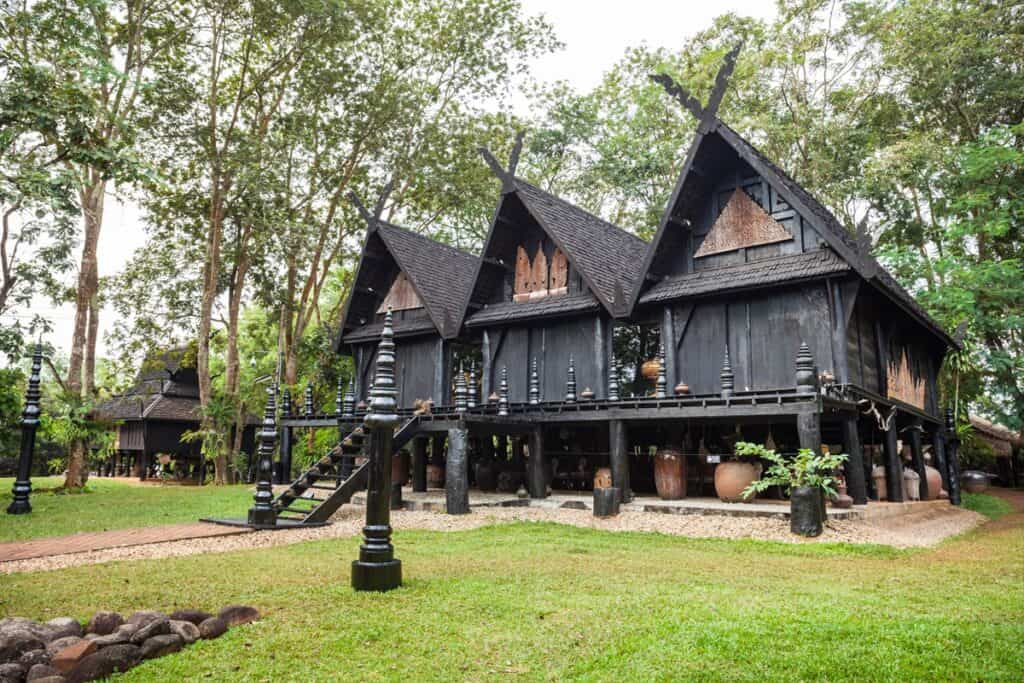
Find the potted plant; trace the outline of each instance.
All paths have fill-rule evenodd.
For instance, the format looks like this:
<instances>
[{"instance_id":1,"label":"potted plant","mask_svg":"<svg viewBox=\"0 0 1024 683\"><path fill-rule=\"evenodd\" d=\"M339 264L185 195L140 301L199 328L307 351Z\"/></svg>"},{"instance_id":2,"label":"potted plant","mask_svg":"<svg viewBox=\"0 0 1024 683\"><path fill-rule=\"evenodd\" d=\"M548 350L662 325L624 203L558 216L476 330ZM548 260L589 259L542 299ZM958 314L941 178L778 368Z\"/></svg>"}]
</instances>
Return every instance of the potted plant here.
<instances>
[{"instance_id":1,"label":"potted plant","mask_svg":"<svg viewBox=\"0 0 1024 683\"><path fill-rule=\"evenodd\" d=\"M750 488L751 484L757 481L761 474L762 468L759 458L761 452L745 447L756 445L737 442L732 458L717 465L714 471L714 482L716 494L723 502L752 502L756 497L757 492Z\"/></svg>"},{"instance_id":2,"label":"potted plant","mask_svg":"<svg viewBox=\"0 0 1024 683\"><path fill-rule=\"evenodd\" d=\"M804 448L794 455L779 454L758 444L742 442L736 444L737 453L755 454L769 463L768 469L760 479L751 483L743 493L756 493L776 485L789 494L791 507L791 531L795 534L806 536L817 536L822 534L825 516L824 501L826 495L835 495L836 470L848 457L844 454L815 454L813 450Z\"/></svg>"}]
</instances>

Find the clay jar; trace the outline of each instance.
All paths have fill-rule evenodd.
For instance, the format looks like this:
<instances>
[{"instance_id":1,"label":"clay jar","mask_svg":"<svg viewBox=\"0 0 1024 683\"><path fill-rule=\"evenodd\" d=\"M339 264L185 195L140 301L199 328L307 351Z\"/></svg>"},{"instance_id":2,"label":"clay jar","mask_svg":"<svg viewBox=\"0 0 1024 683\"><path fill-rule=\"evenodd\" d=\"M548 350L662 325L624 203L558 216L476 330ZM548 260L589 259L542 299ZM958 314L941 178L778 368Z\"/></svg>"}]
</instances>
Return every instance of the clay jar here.
<instances>
[{"instance_id":1,"label":"clay jar","mask_svg":"<svg viewBox=\"0 0 1024 683\"><path fill-rule=\"evenodd\" d=\"M716 493L723 502L751 502L756 498L756 494L749 495L745 500L742 496L742 492L752 483L760 477L762 466L758 463L752 463L737 461L727 461L716 466L714 474L714 481Z\"/></svg>"},{"instance_id":2,"label":"clay jar","mask_svg":"<svg viewBox=\"0 0 1024 683\"><path fill-rule=\"evenodd\" d=\"M608 467L603 467L596 470L593 481L593 488L595 489L612 488L612 478L611 469Z\"/></svg>"},{"instance_id":3,"label":"clay jar","mask_svg":"<svg viewBox=\"0 0 1024 683\"><path fill-rule=\"evenodd\" d=\"M656 489L660 498L664 500L678 500L686 497L686 463L685 456L677 450L669 449L662 449L656 452L654 467Z\"/></svg>"},{"instance_id":4,"label":"clay jar","mask_svg":"<svg viewBox=\"0 0 1024 683\"><path fill-rule=\"evenodd\" d=\"M942 487L942 480L940 472L935 468L931 466L925 466L926 478L928 489L928 500L935 500L939 498Z\"/></svg>"}]
</instances>

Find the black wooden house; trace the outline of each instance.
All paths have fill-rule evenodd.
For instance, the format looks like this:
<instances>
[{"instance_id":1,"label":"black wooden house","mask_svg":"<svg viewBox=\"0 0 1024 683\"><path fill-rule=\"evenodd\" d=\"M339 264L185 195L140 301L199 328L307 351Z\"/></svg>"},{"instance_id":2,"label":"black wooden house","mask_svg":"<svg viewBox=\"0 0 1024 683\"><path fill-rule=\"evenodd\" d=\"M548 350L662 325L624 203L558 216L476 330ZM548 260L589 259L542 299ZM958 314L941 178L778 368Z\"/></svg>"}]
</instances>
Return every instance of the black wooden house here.
<instances>
[{"instance_id":1,"label":"black wooden house","mask_svg":"<svg viewBox=\"0 0 1024 683\"><path fill-rule=\"evenodd\" d=\"M399 443L411 445L413 489L425 489L427 462L446 470L449 511L465 507L465 490L483 474L473 464L497 462L509 475L499 485L525 484L531 497L544 497L551 488L586 488L596 468L610 466L613 482L628 495L652 490L652 452L668 446L686 453L698 495L719 458L739 439L772 443L784 451L826 445L850 454L845 475L856 504L873 497L871 464L884 465L888 500L904 500L902 451L906 450L926 492L925 446L949 488L936 377L953 340L875 260L865 237L852 235L826 208L728 125L692 102L684 102L702 120L652 242L647 242L514 175L515 157L506 170L485 154L503 189L480 256L444 246L364 212L369 230L337 342L338 352L353 355L356 372L351 402L367 399L373 356L386 310L393 310L400 405L406 416ZM343 411L339 397L338 417L355 425L351 408Z\"/></svg>"}]
</instances>

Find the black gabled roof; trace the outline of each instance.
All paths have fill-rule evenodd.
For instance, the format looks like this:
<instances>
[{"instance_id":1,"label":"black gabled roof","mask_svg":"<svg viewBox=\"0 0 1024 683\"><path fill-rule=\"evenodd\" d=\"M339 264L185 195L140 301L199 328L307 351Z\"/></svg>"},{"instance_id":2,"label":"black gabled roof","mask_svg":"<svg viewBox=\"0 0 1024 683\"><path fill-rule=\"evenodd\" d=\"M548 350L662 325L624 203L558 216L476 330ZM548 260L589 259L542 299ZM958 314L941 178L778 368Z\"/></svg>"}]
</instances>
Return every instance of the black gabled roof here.
<instances>
[{"instance_id":1,"label":"black gabled roof","mask_svg":"<svg viewBox=\"0 0 1024 683\"><path fill-rule=\"evenodd\" d=\"M830 249L824 249L798 254L792 254L745 263L694 272L667 278L654 285L640 296L639 304L662 302L688 296L699 296L776 284L783 284L804 281L849 271L851 267Z\"/></svg>"},{"instance_id":2,"label":"black gabled roof","mask_svg":"<svg viewBox=\"0 0 1024 683\"><path fill-rule=\"evenodd\" d=\"M853 237L833 214L800 185L738 133L720 120L715 119L706 131L699 130L689 148L685 163L654 237L643 260L642 273L634 282L631 299L634 305L641 300L641 293L646 274L650 271L656 254L668 228L668 224L700 147L707 137L716 136L727 144L767 182L783 195L787 202L805 218L813 223L835 252L851 266L858 274L896 302L946 343L958 347L960 346L881 265L872 255L860 249Z\"/></svg>"},{"instance_id":3,"label":"black gabled roof","mask_svg":"<svg viewBox=\"0 0 1024 683\"><path fill-rule=\"evenodd\" d=\"M534 301L524 302L505 302L488 305L467 317L465 323L467 327L471 327L523 319L534 319L567 314L600 310L601 304L590 292L572 295L552 296Z\"/></svg>"},{"instance_id":4,"label":"black gabled roof","mask_svg":"<svg viewBox=\"0 0 1024 683\"><path fill-rule=\"evenodd\" d=\"M478 260L476 256L385 221L375 220L370 224L364 248L375 235L381 240L401 271L405 273L424 306L437 332L448 339L457 336L464 304L475 274ZM361 256L352 288L341 319L338 343L362 339L357 331L345 332L352 297L366 264ZM422 326L414 331L425 331Z\"/></svg>"},{"instance_id":5,"label":"black gabled roof","mask_svg":"<svg viewBox=\"0 0 1024 683\"><path fill-rule=\"evenodd\" d=\"M617 288L622 292L630 292L647 249L647 243L635 235L521 179L515 178L515 189L528 210L564 252L607 310L614 313Z\"/></svg>"}]
</instances>

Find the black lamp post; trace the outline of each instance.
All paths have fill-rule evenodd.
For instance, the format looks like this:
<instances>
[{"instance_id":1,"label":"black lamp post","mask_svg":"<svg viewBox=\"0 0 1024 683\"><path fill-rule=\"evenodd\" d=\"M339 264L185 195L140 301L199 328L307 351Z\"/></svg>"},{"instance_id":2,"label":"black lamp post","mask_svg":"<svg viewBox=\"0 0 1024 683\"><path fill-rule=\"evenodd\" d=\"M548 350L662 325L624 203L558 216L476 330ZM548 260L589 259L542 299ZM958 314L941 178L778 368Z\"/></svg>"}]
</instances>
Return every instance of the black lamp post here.
<instances>
[{"instance_id":1,"label":"black lamp post","mask_svg":"<svg viewBox=\"0 0 1024 683\"><path fill-rule=\"evenodd\" d=\"M369 411L365 419L365 425L370 431L369 466L366 509L366 521L363 531L364 541L360 548L358 560L353 561L351 579L353 588L358 591L388 591L401 585L401 561L394 558L394 549L391 540L390 512L391 468L394 429L398 422L394 369L395 361L391 309L386 314L377 356L375 378L370 394Z\"/></svg>"},{"instance_id":2,"label":"black lamp post","mask_svg":"<svg viewBox=\"0 0 1024 683\"><path fill-rule=\"evenodd\" d=\"M36 431L40 421L40 381L42 358L42 345L37 344L33 357L26 395L26 400L20 421L21 433L21 444L16 479L12 487L13 499L6 511L9 514L24 514L32 511L29 499L31 491L31 483L30 479Z\"/></svg>"}]
</instances>

